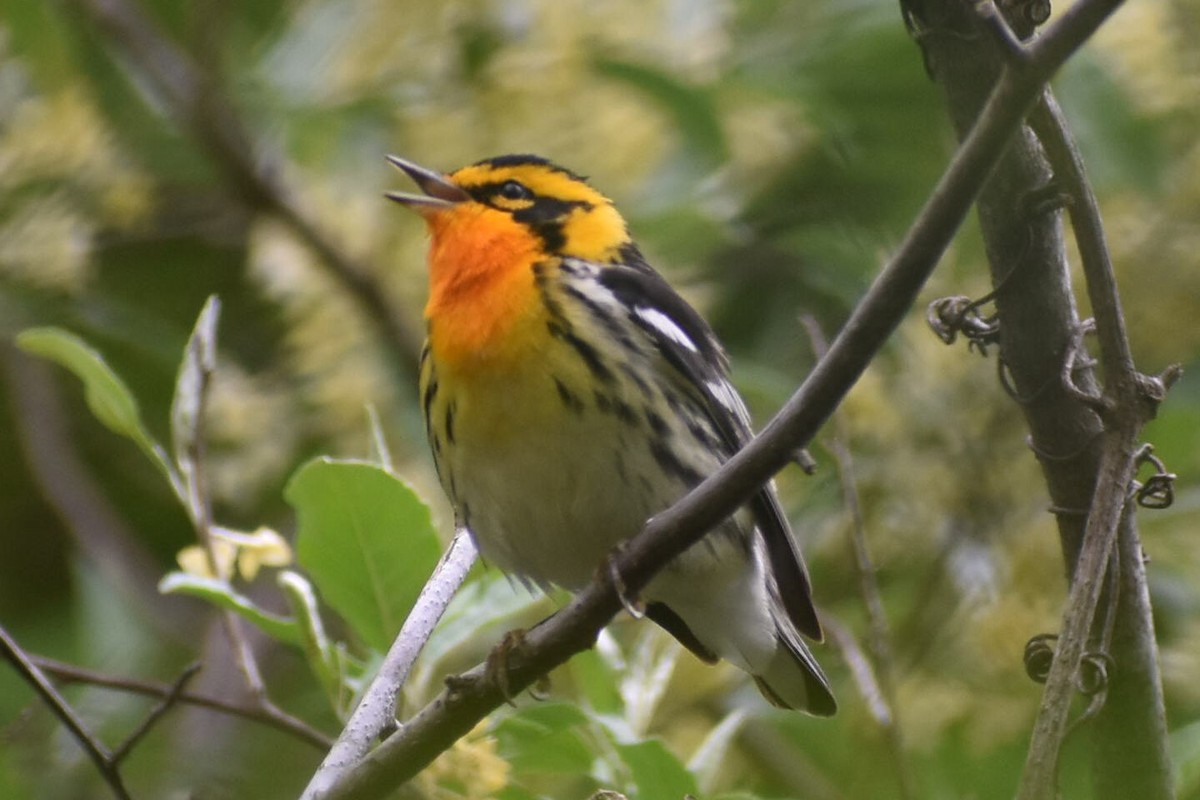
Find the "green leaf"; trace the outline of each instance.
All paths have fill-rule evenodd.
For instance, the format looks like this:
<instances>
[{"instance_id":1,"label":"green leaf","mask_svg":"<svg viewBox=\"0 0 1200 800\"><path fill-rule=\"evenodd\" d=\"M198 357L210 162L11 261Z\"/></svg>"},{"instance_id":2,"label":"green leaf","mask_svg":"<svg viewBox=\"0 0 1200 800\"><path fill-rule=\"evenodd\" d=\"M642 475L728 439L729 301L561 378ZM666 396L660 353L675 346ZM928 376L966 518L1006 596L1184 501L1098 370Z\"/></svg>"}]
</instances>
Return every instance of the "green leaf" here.
<instances>
[{"instance_id":1,"label":"green leaf","mask_svg":"<svg viewBox=\"0 0 1200 800\"><path fill-rule=\"evenodd\" d=\"M197 479L194 455L202 444L197 441L202 434L203 424L202 415L212 375L216 368L216 327L221 304L216 296L210 296L199 315L184 352L184 357L179 370L170 412L172 440L174 456L188 486L176 488L185 502L190 502L201 494L195 485ZM201 509L192 508L193 519L202 518Z\"/></svg>"},{"instance_id":2,"label":"green leaf","mask_svg":"<svg viewBox=\"0 0 1200 800\"><path fill-rule=\"evenodd\" d=\"M285 488L285 499L296 509L298 520L296 548L298 561L310 574L324 599L349 623L366 644L377 650L387 650L440 556L441 549L427 506L408 485L378 466L363 462L318 458L299 468Z\"/></svg>"},{"instance_id":3,"label":"green leaf","mask_svg":"<svg viewBox=\"0 0 1200 800\"><path fill-rule=\"evenodd\" d=\"M551 703L525 707L499 722L492 731L498 742L500 755L512 765L513 769L520 772L545 773L588 774L596 757L581 732L586 730L589 723L587 716L574 705L563 703Z\"/></svg>"},{"instance_id":4,"label":"green leaf","mask_svg":"<svg viewBox=\"0 0 1200 800\"><path fill-rule=\"evenodd\" d=\"M83 382L86 402L97 419L109 429L134 441L174 484L173 471L161 446L152 437L142 421L137 401L124 382L109 366L100 354L78 337L67 331L53 327L31 328L16 336L16 344L27 352L56 362L70 371Z\"/></svg>"},{"instance_id":5,"label":"green leaf","mask_svg":"<svg viewBox=\"0 0 1200 800\"><path fill-rule=\"evenodd\" d=\"M323 625L315 592L310 582L303 576L293 570L284 570L278 575L277 582L285 597L294 616L305 656L339 718L344 718L344 713L353 693L347 686L345 653L328 638Z\"/></svg>"},{"instance_id":6,"label":"green leaf","mask_svg":"<svg viewBox=\"0 0 1200 800\"><path fill-rule=\"evenodd\" d=\"M577 654L570 659L569 668L580 690L590 707L598 713L618 715L623 711L624 704L618 683L620 676L594 648Z\"/></svg>"},{"instance_id":7,"label":"green leaf","mask_svg":"<svg viewBox=\"0 0 1200 800\"><path fill-rule=\"evenodd\" d=\"M256 606L250 599L234 590L227 582L213 578L201 577L177 571L169 573L159 582L158 589L163 594L179 593L198 597L218 606L235 612L276 640L299 647L303 647L302 635L297 623L293 620L270 613Z\"/></svg>"},{"instance_id":8,"label":"green leaf","mask_svg":"<svg viewBox=\"0 0 1200 800\"><path fill-rule=\"evenodd\" d=\"M1171 732L1169 739L1171 756L1177 778L1177 791L1179 797L1193 797L1200 789L1200 722L1194 722Z\"/></svg>"},{"instance_id":9,"label":"green leaf","mask_svg":"<svg viewBox=\"0 0 1200 800\"><path fill-rule=\"evenodd\" d=\"M678 798L682 799L685 795L699 793L693 777L660 740L650 740L633 744L617 745L616 749L630 771L636 790L636 800L664 800Z\"/></svg>"}]
</instances>

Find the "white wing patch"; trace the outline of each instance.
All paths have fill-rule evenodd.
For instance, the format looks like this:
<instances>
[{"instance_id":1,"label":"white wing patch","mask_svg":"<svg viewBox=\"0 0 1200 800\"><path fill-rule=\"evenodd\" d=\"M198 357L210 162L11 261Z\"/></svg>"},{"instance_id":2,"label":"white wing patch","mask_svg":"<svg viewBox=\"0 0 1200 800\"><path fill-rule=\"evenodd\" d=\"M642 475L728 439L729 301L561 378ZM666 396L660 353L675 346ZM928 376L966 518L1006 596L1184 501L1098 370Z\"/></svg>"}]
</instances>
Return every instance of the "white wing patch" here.
<instances>
[{"instance_id":1,"label":"white wing patch","mask_svg":"<svg viewBox=\"0 0 1200 800\"><path fill-rule=\"evenodd\" d=\"M698 353L699 349L689 336L668 315L657 309L645 306L636 306L633 310L634 315L666 337L670 340L692 352Z\"/></svg>"},{"instance_id":2,"label":"white wing patch","mask_svg":"<svg viewBox=\"0 0 1200 800\"><path fill-rule=\"evenodd\" d=\"M708 392L719 404L747 426L750 426L749 414L744 404L734 388L726 379L715 378L705 382L705 387Z\"/></svg>"}]
</instances>

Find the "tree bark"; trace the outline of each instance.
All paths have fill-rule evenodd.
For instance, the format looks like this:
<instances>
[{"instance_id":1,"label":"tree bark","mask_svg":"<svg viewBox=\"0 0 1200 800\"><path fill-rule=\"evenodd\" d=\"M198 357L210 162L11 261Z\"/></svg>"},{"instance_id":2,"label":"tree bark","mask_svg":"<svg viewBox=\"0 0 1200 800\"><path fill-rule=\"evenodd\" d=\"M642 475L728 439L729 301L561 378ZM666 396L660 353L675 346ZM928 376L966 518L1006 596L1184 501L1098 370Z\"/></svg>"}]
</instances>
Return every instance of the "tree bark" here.
<instances>
[{"instance_id":1,"label":"tree bark","mask_svg":"<svg viewBox=\"0 0 1200 800\"><path fill-rule=\"evenodd\" d=\"M1013 393L1027 420L1032 448L1042 468L1056 518L1067 575L1073 577L1097 480L1105 426L1097 412L1069 391L1061 377L1080 325L1065 252L1059 188L1041 142L1027 125L1012 140L976 203L995 294L1001 354ZM1107 699L1091 726L1095 796L1101 800L1173 798L1156 647L1135 516L1127 508L1118 532L1119 574ZM954 0L901 0L905 16L921 48L929 74L942 87L958 138L966 136L1004 66L1005 52L973 4ZM1081 355L1072 374L1075 385L1089 395L1101 394L1090 360ZM1096 622L1099 632L1110 604L1102 599ZM1028 36L1029 31L1014 24L1017 35Z\"/></svg>"}]
</instances>

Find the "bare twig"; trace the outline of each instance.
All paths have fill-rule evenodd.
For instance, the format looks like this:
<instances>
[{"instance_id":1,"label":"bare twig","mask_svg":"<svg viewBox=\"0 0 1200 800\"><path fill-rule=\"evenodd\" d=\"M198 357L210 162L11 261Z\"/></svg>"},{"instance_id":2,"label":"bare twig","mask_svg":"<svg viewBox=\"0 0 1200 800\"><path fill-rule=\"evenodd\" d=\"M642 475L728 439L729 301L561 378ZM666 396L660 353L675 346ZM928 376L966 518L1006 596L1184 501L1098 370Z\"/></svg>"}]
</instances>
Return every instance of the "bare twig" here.
<instances>
[{"instance_id":1,"label":"bare twig","mask_svg":"<svg viewBox=\"0 0 1200 800\"><path fill-rule=\"evenodd\" d=\"M903 734L897 712L895 686L895 666L888 623L877 581L875 567L868 547L851 452L848 445L849 437L844 414L834 413L834 433L825 443L834 458L849 520L848 536L860 590L867 613L869 629L868 646L873 664L878 693L876 719L886 736L898 785L899 797L905 800L914 797L913 776L905 754ZM801 320L807 331L816 356L821 359L827 351L827 342L816 318L806 315ZM848 646L854 647L848 631L842 635L834 634L846 652ZM859 685L866 685L860 678Z\"/></svg>"},{"instance_id":2,"label":"bare twig","mask_svg":"<svg viewBox=\"0 0 1200 800\"><path fill-rule=\"evenodd\" d=\"M205 436L206 412L212 377L216 368L216 327L220 304L211 297L201 313L187 345L172 406L172 433L175 459L183 478L186 495L183 499L208 563L209 572L216 577L222 575L214 545L212 504L207 485ZM222 609L219 614L236 663L255 702L264 706L269 704L265 685L255 656L237 615L230 610Z\"/></svg>"},{"instance_id":3,"label":"bare twig","mask_svg":"<svg viewBox=\"0 0 1200 800\"><path fill-rule=\"evenodd\" d=\"M275 715L258 706L251 707L240 705L223 698L183 690L176 695L179 703L200 707L270 726L323 750L332 744L333 739L318 730L288 715ZM52 659L31 654L29 659L46 674L63 683L80 683L164 699L172 693L173 686L168 684L114 676Z\"/></svg>"},{"instance_id":4,"label":"bare twig","mask_svg":"<svg viewBox=\"0 0 1200 800\"><path fill-rule=\"evenodd\" d=\"M0 647L6 659L10 661L25 681L30 684L46 704L68 729L90 758L118 800L129 800L129 795L119 773L117 761L104 744L90 732L86 724L42 672L4 628L0 626Z\"/></svg>"},{"instance_id":5,"label":"bare twig","mask_svg":"<svg viewBox=\"0 0 1200 800\"><path fill-rule=\"evenodd\" d=\"M468 531L460 529L422 590L379 670L350 719L311 780L302 797L317 797L335 784L340 777L368 752L373 742L384 732L396 724L395 714L398 696L421 650L476 559L477 552Z\"/></svg>"},{"instance_id":6,"label":"bare twig","mask_svg":"<svg viewBox=\"0 0 1200 800\"><path fill-rule=\"evenodd\" d=\"M828 417L908 310L970 208L1007 142L1049 78L1119 4L1119 0L1081 0L1032 45L1022 70L1006 72L979 118L895 254L851 316L824 359L761 434L681 500L651 520L646 529L613 556L627 590L637 593L660 567L702 537L713 520L726 518L793 457ZM504 699L499 680L480 665L463 676L321 796L328 798L376 798L414 775ZM511 691L519 691L575 653L592 645L597 633L622 607L609 573L601 569L595 581L554 617L526 633L523 647L508 653L506 683Z\"/></svg>"},{"instance_id":7,"label":"bare twig","mask_svg":"<svg viewBox=\"0 0 1200 800\"><path fill-rule=\"evenodd\" d=\"M173 684L171 684L166 695L162 696L160 702L156 704L141 722L112 753L112 761L115 766L131 753L133 748L152 728L157 721L172 707L179 702L182 695L191 679L199 672L201 665L197 661L187 666Z\"/></svg>"},{"instance_id":8,"label":"bare twig","mask_svg":"<svg viewBox=\"0 0 1200 800\"><path fill-rule=\"evenodd\" d=\"M822 612L821 619L823 630L836 646L842 658L845 662L868 710L878 726L886 732L892 730L894 726L893 706L885 695L876 669L852 631L835 616L827 612ZM902 797L910 797L909 793L905 791ZM892 741L889 735L889 747Z\"/></svg>"},{"instance_id":9,"label":"bare twig","mask_svg":"<svg viewBox=\"0 0 1200 800\"><path fill-rule=\"evenodd\" d=\"M216 331L220 305L215 297L210 297L200 314L185 351L171 410L173 453L181 475L184 492L183 500L207 559L210 573L220 576L219 562L214 547L214 522L206 475L205 421L211 381L216 369L217 348ZM232 610L222 609L219 614L236 663L253 701L263 713L286 722L294 728L307 727L306 723L292 716L271 701L256 658L239 617Z\"/></svg>"},{"instance_id":10,"label":"bare twig","mask_svg":"<svg viewBox=\"0 0 1200 800\"><path fill-rule=\"evenodd\" d=\"M278 216L300 240L313 250L334 279L354 297L377 328L385 345L393 351L396 363L404 366L404 377L416 376L420 339L414 327L405 323L375 278L330 237L318 220L306 210L279 177L280 154L261 151L231 101L220 92L216 78L206 73L190 54L176 44L131 0L67 0L92 25L88 28L104 35L120 55L150 86L184 133L196 141L243 199L256 209Z\"/></svg>"}]
</instances>

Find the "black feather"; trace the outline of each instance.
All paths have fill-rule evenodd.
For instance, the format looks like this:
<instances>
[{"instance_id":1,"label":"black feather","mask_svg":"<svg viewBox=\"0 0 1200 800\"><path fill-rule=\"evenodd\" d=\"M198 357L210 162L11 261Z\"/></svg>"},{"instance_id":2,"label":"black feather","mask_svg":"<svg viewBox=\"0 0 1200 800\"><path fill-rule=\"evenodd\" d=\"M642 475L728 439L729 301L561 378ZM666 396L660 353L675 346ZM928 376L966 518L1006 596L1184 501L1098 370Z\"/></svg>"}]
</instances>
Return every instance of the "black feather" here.
<instances>
[{"instance_id":1,"label":"black feather","mask_svg":"<svg viewBox=\"0 0 1200 800\"><path fill-rule=\"evenodd\" d=\"M635 245L628 244L619 251L623 263L605 266L597 279L631 310L641 307L652 308L668 317L697 346L694 351L673 340L654 325L641 322L635 312L630 315L655 343L665 360L674 367L688 385L692 395L700 398L703 411L720 436L728 457L745 445L752 435L746 416L727 409L709 388L709 384L728 382L728 359L708 324L646 261ZM752 499L750 506L765 542L767 555L782 603L791 621L799 631L819 642L824 637L813 605L811 585L803 558L795 543L775 492L767 486Z\"/></svg>"}]
</instances>

